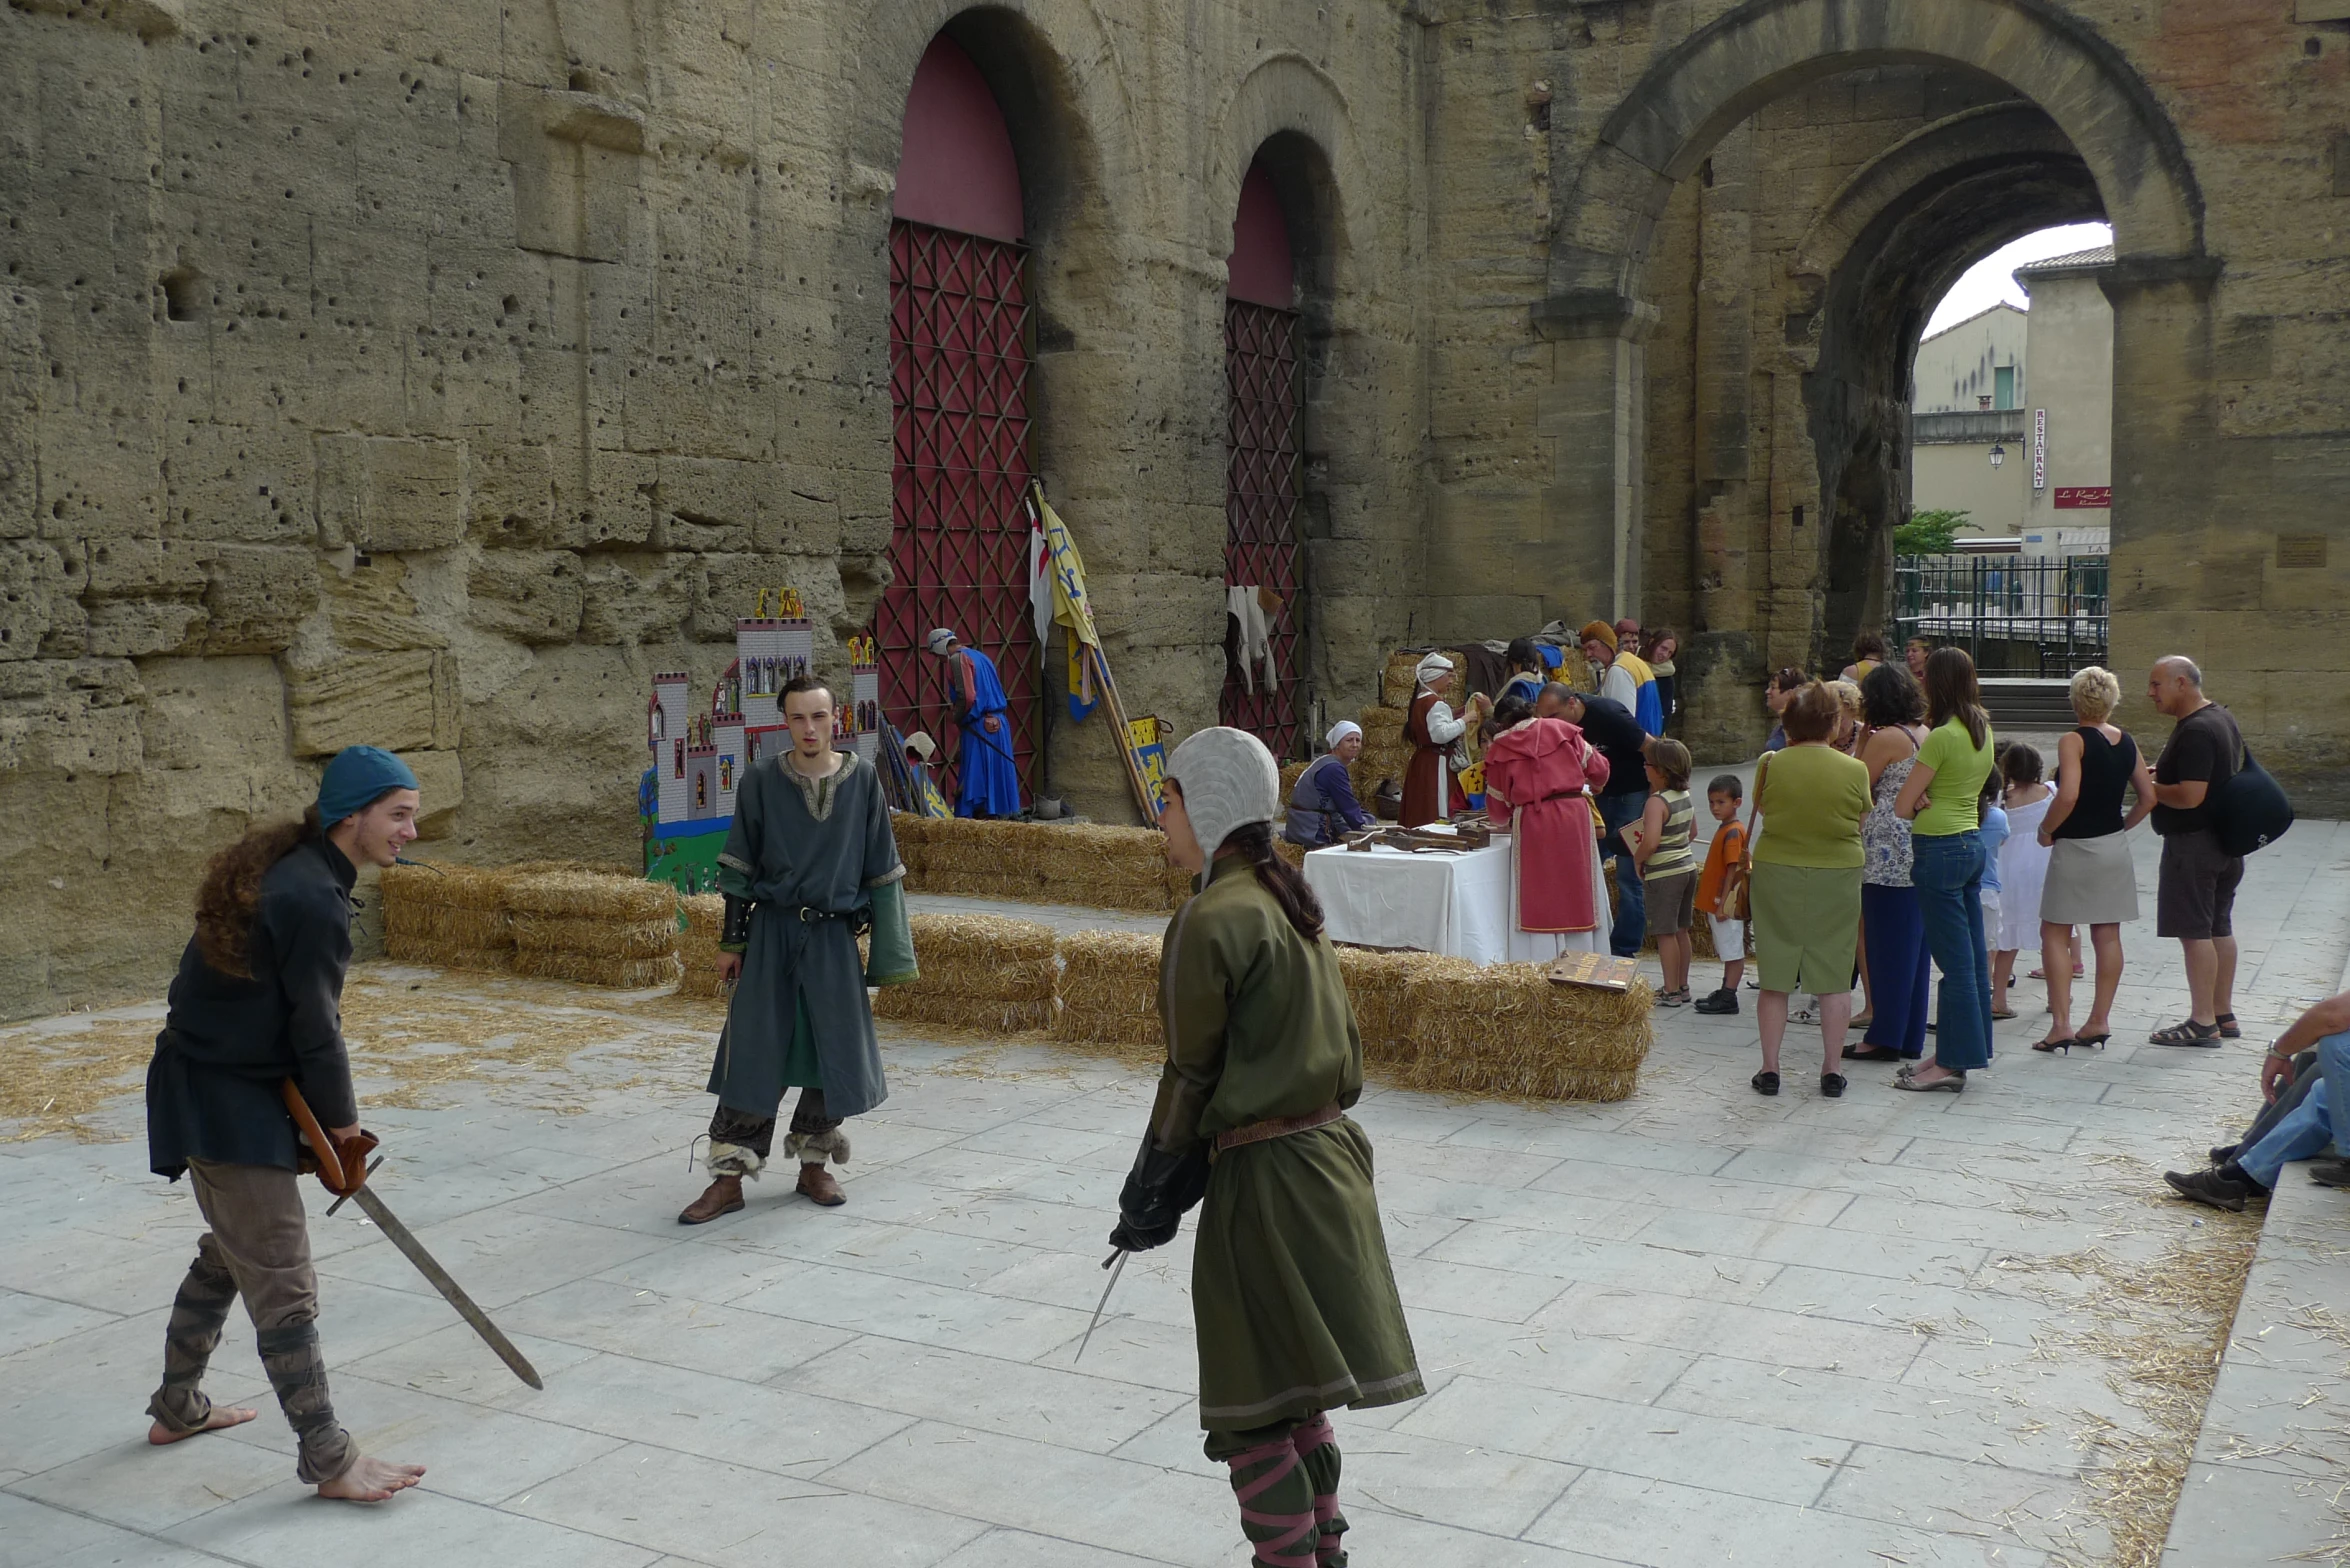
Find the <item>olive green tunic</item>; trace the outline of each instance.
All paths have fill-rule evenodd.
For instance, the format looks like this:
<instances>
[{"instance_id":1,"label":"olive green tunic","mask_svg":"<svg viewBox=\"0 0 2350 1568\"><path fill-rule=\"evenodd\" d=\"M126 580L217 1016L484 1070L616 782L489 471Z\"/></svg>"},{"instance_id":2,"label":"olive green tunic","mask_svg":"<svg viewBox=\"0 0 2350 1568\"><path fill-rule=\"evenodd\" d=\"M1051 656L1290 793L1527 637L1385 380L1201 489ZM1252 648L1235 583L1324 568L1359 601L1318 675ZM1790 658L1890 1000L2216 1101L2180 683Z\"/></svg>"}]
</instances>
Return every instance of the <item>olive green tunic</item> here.
<instances>
[{"instance_id":1,"label":"olive green tunic","mask_svg":"<svg viewBox=\"0 0 2350 1568\"><path fill-rule=\"evenodd\" d=\"M1424 1393L1377 1212L1369 1140L1350 1118L1318 1128L1236 1147L1215 1157L1196 1235L1193 1294L1201 1370L1201 1422L1210 1430L1256 1429L1341 1405L1378 1407ZM1362 1046L1330 940L1301 937L1246 863L1230 856L1215 863L1208 886L1170 922L1161 957L1161 1010L1170 1049L1150 1124L1160 1150L1179 1154L1222 1131L1356 1103L1362 1084Z\"/></svg>"}]
</instances>

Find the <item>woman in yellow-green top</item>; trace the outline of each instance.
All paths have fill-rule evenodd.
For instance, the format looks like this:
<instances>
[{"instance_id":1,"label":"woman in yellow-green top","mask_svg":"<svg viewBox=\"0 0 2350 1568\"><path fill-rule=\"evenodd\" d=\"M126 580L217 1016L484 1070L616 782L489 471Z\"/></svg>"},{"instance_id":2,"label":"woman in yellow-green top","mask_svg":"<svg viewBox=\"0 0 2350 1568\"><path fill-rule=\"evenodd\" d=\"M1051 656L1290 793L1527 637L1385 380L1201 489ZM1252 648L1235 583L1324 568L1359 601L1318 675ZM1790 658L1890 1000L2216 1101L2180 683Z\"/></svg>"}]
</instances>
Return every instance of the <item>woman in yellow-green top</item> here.
<instances>
[{"instance_id":1,"label":"woman in yellow-green top","mask_svg":"<svg viewBox=\"0 0 2350 1568\"><path fill-rule=\"evenodd\" d=\"M1794 693L1781 713L1788 746L1765 757L1757 773L1754 814L1764 825L1758 835L1749 821L1752 921L1763 993L1758 1004L1764 1065L1751 1081L1757 1092L1773 1096L1779 1091L1779 1053L1788 1019L1790 992L1801 988L1818 994L1825 1054L1820 1083L1823 1096L1839 1097L1847 1084L1839 1069L1850 1008L1859 927L1863 848L1861 826L1872 804L1867 767L1829 745L1842 711L1837 697L1826 684L1813 680Z\"/></svg>"},{"instance_id":2,"label":"woman in yellow-green top","mask_svg":"<svg viewBox=\"0 0 2350 1568\"><path fill-rule=\"evenodd\" d=\"M1924 682L1930 728L1895 804L1896 815L1912 823L1913 881L1934 965L1941 971L1935 1053L1931 1063L1902 1069L1895 1087L1913 1091L1963 1091L1968 1070L1988 1065L1992 1052L1991 1000L1980 897L1986 858L1979 832L1978 799L1995 762L1993 733L1980 699L1975 667L1964 650L1943 647L1927 657Z\"/></svg>"}]
</instances>

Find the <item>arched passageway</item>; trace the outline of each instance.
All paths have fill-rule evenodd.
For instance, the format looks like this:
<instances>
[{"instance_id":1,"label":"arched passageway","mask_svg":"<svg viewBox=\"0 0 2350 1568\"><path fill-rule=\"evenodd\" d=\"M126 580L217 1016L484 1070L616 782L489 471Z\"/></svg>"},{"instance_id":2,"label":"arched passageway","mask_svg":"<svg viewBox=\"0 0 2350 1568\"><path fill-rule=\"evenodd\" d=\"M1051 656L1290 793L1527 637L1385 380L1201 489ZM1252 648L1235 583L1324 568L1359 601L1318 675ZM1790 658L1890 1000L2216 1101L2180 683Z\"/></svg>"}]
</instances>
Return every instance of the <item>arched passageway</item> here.
<instances>
[{"instance_id":1,"label":"arched passageway","mask_svg":"<svg viewBox=\"0 0 2350 1568\"><path fill-rule=\"evenodd\" d=\"M2175 131L2134 69L2083 25L2037 0L1958 0L1936 7L1870 5L1857 0L1753 0L1666 52L1610 112L1565 171L1539 328L1551 340L1556 482L1547 503L1577 522L1563 567L1612 588L1617 610L1689 628L1681 664L1691 740L1729 753L1751 744L1761 725L1750 694L1768 667L1839 665L1855 629L1881 615L1887 532L1907 506L1907 398L1918 328L1937 296L1967 264L2035 227L2101 216L2112 221L2121 258L2106 282L2117 303L2116 398L2132 369L2131 347L2193 339L2213 265L2202 254L2202 202ZM2126 462L2116 450L2117 513Z\"/></svg>"}]
</instances>

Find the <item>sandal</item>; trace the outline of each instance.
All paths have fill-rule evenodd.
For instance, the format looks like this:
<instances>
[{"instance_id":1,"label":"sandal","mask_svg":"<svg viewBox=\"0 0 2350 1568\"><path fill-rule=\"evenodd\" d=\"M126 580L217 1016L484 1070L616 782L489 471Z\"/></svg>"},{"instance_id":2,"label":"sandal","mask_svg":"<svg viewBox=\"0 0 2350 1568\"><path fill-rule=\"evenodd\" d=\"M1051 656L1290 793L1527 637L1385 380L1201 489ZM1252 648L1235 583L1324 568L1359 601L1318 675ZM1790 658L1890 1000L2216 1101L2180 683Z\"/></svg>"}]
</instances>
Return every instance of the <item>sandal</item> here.
<instances>
[{"instance_id":1,"label":"sandal","mask_svg":"<svg viewBox=\"0 0 2350 1568\"><path fill-rule=\"evenodd\" d=\"M2203 1024L2190 1019L2151 1033L2148 1042L2161 1046L2217 1048L2222 1041L2222 1032L2217 1023Z\"/></svg>"},{"instance_id":2,"label":"sandal","mask_svg":"<svg viewBox=\"0 0 2350 1568\"><path fill-rule=\"evenodd\" d=\"M2216 1014L2216 1022L2221 1038L2233 1040L2242 1038L2242 1031L2236 1017L2233 1013Z\"/></svg>"},{"instance_id":3,"label":"sandal","mask_svg":"<svg viewBox=\"0 0 2350 1568\"><path fill-rule=\"evenodd\" d=\"M2096 1034L2078 1034L2072 1043L2084 1049L2102 1049L2110 1039L2110 1032L2101 1032Z\"/></svg>"},{"instance_id":4,"label":"sandal","mask_svg":"<svg viewBox=\"0 0 2350 1568\"><path fill-rule=\"evenodd\" d=\"M1995 1021L2014 1020L2019 1014L2012 1008L1991 1010L1990 1017Z\"/></svg>"},{"instance_id":5,"label":"sandal","mask_svg":"<svg viewBox=\"0 0 2350 1568\"><path fill-rule=\"evenodd\" d=\"M2050 1054L2061 1051L2069 1056L2070 1049L2077 1043L2082 1043L2075 1037L2046 1039L2033 1043L2030 1049L2037 1053Z\"/></svg>"},{"instance_id":6,"label":"sandal","mask_svg":"<svg viewBox=\"0 0 2350 1568\"><path fill-rule=\"evenodd\" d=\"M1966 1076L1963 1071L1951 1073L1945 1077L1930 1081L1925 1081L1905 1071L1896 1077L1893 1086L1897 1090L1920 1093L1931 1092L1963 1092L1966 1085Z\"/></svg>"},{"instance_id":7,"label":"sandal","mask_svg":"<svg viewBox=\"0 0 2350 1568\"><path fill-rule=\"evenodd\" d=\"M1751 1086L1759 1093L1766 1096L1776 1096L1780 1089L1780 1075L1774 1071L1764 1070L1756 1073L1750 1080Z\"/></svg>"}]
</instances>

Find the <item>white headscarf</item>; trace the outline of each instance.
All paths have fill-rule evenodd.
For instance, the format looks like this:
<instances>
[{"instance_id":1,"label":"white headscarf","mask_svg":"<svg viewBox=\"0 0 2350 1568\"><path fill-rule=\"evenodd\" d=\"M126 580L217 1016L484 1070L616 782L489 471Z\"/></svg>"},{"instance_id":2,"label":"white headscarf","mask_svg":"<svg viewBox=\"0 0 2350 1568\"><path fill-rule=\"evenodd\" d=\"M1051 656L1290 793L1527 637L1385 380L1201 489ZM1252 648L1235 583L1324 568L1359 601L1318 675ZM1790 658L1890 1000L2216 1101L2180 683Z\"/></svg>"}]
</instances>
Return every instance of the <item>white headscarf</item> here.
<instances>
[{"instance_id":1,"label":"white headscarf","mask_svg":"<svg viewBox=\"0 0 2350 1568\"><path fill-rule=\"evenodd\" d=\"M1233 830L1252 824L1272 822L1280 813L1279 770L1269 750L1255 736L1233 727L1215 727L1198 731L1181 743L1166 763L1166 773L1180 785L1183 804L1204 854L1211 860Z\"/></svg>"},{"instance_id":2,"label":"white headscarf","mask_svg":"<svg viewBox=\"0 0 2350 1568\"><path fill-rule=\"evenodd\" d=\"M1431 653L1422 659L1416 667L1416 677L1421 685L1434 686L1438 678L1451 672L1454 668L1453 661L1440 653Z\"/></svg>"},{"instance_id":3,"label":"white headscarf","mask_svg":"<svg viewBox=\"0 0 2350 1568\"><path fill-rule=\"evenodd\" d=\"M956 634L952 629L942 627L931 630L926 640L927 649L934 654L944 654L947 650L948 646L958 640Z\"/></svg>"},{"instance_id":4,"label":"white headscarf","mask_svg":"<svg viewBox=\"0 0 2350 1568\"><path fill-rule=\"evenodd\" d=\"M1353 721L1341 719L1330 728L1325 737L1326 750L1334 751L1338 745L1350 737L1359 736L1362 732L1359 725Z\"/></svg>"}]
</instances>

